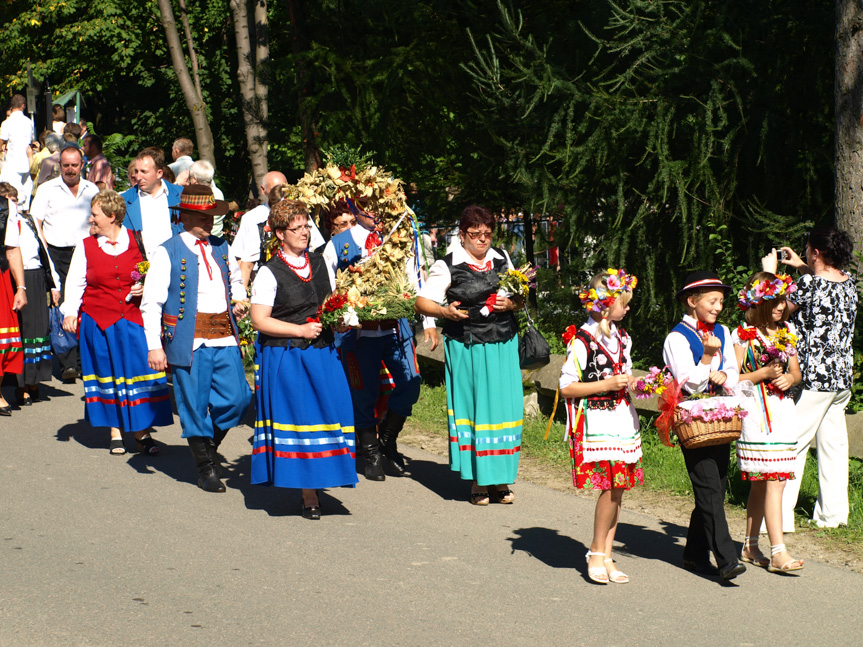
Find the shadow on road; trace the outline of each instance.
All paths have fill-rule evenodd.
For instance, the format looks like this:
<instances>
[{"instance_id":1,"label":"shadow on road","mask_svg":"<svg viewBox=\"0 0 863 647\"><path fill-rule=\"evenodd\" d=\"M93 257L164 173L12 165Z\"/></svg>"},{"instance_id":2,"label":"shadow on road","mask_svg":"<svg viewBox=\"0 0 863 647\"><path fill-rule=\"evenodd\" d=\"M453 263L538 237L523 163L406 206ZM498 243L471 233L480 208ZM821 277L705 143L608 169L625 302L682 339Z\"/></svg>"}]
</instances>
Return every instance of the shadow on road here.
<instances>
[{"instance_id":1,"label":"shadow on road","mask_svg":"<svg viewBox=\"0 0 863 647\"><path fill-rule=\"evenodd\" d=\"M245 454L233 463L223 463L222 472L223 480L228 488L239 490L243 495L246 508L252 510L262 510L273 517L300 515L302 507L301 493L299 489L293 489L250 484L251 462L251 454ZM338 488L319 491L319 499L324 516L339 515L348 515L352 514L332 492L339 489Z\"/></svg>"},{"instance_id":2,"label":"shadow on road","mask_svg":"<svg viewBox=\"0 0 863 647\"><path fill-rule=\"evenodd\" d=\"M587 547L582 543L562 534L557 530L539 527L517 529L512 532L517 536L508 539L512 545L512 552L521 551L526 553L553 568L572 568L586 574L585 560L583 556L587 551Z\"/></svg>"},{"instance_id":3,"label":"shadow on road","mask_svg":"<svg viewBox=\"0 0 863 647\"><path fill-rule=\"evenodd\" d=\"M450 469L448 465L426 460L409 459L408 467L410 478L419 483L445 500L465 501L469 498L470 483L463 481Z\"/></svg>"}]
</instances>

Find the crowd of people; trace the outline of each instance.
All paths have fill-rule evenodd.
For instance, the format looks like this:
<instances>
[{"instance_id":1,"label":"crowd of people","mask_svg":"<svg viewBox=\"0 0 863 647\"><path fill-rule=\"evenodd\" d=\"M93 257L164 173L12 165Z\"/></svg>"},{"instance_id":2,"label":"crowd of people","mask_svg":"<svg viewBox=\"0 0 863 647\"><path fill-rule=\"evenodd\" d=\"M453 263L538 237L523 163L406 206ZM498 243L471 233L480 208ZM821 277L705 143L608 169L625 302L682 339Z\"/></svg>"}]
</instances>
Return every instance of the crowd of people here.
<instances>
[{"instance_id":1,"label":"crowd of people","mask_svg":"<svg viewBox=\"0 0 863 647\"><path fill-rule=\"evenodd\" d=\"M212 164L193 160L194 147L186 137L175 140L170 165L159 147L143 148L128 169L131 188L119 194L98 137L62 125L63 144L49 131L39 165L21 134L23 104L17 94L0 134L6 153L0 186L0 368L17 376L16 403L20 408L41 401L40 383L50 382L55 354L63 381L83 380L85 421L106 430L109 455L124 456L128 434L144 455L156 458L162 448L151 433L173 423L172 398L204 492L225 492L218 447L254 401L255 427L251 448L251 483L301 490L303 517L321 519L320 489L356 486L359 473L369 482L409 474L410 466L396 442L419 397L421 381L412 322L407 318L364 321L352 327L322 325L318 310L334 290L336 274L381 251L381 232L375 212L361 201L339 200L324 210L319 228L304 202L292 199L284 173L267 172L259 188L267 201L245 213L231 245L218 234L229 209L214 185ZM784 573L801 570L804 562L788 554L782 533L794 532L794 511L809 444L817 439L820 490L813 521L832 528L848 521L848 445L844 417L853 375L850 341L856 318L857 291L848 272L853 245L846 234L828 226L810 232L803 258L783 247L783 263L801 273L798 282L778 272L778 255L771 252L737 297L746 319L733 333L716 321L732 288L708 270L689 275L676 296L685 314L664 342L663 359L684 394L735 395L747 413L736 449L738 465L751 486L743 550L737 555L723 510L731 443L682 450L695 501L683 556L683 568L729 581L745 571L745 563ZM405 259L405 272L417 292L415 311L422 318L423 342L438 347L438 319L444 339L450 468L470 485L468 501L473 505L514 504L521 443L523 407L516 312L525 305L518 295L499 294L499 276L514 268L508 253L492 243L501 221L488 209L474 204L465 209L447 254L426 268L415 255ZM566 402L574 487L599 490L587 566L588 578L599 584L628 582L630 577L615 567L612 550L624 492L644 482L639 419L632 404L632 339L621 327L638 282L621 268L597 274L578 297L589 318L580 328L570 327L559 387ZM239 320L247 315L256 333L254 391L248 385L239 346ZM770 558L760 551L757 538L765 529L770 541ZM65 336L68 348L52 353L53 335ZM0 416L13 416L12 406L0 395Z\"/></svg>"}]
</instances>

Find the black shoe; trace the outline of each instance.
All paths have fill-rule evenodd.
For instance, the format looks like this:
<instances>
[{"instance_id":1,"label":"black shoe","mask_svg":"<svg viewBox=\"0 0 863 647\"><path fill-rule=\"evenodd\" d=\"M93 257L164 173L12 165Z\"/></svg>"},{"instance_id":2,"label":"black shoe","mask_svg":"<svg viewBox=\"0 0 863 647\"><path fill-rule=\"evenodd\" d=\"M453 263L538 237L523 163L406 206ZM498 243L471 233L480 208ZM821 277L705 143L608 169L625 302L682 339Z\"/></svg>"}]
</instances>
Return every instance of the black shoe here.
<instances>
[{"instance_id":1,"label":"black shoe","mask_svg":"<svg viewBox=\"0 0 863 647\"><path fill-rule=\"evenodd\" d=\"M699 562L692 560L684 559L682 565L685 570L701 575L713 577L716 577L720 575L720 570L709 562Z\"/></svg>"},{"instance_id":2,"label":"black shoe","mask_svg":"<svg viewBox=\"0 0 863 647\"><path fill-rule=\"evenodd\" d=\"M302 510L302 515L305 519L314 520L321 520L321 508L318 506L312 506L306 507L304 506Z\"/></svg>"},{"instance_id":3,"label":"black shoe","mask_svg":"<svg viewBox=\"0 0 863 647\"><path fill-rule=\"evenodd\" d=\"M734 561L719 569L719 576L721 581L727 582L742 574L746 571L746 567L742 564L736 561Z\"/></svg>"},{"instance_id":4,"label":"black shoe","mask_svg":"<svg viewBox=\"0 0 863 647\"><path fill-rule=\"evenodd\" d=\"M7 404L8 405L2 406L0 406L0 416L12 416L12 411L11 406Z\"/></svg>"},{"instance_id":5,"label":"black shoe","mask_svg":"<svg viewBox=\"0 0 863 647\"><path fill-rule=\"evenodd\" d=\"M68 384L74 383L78 376L78 372L76 368L72 367L67 367L69 368L64 369L61 376L63 383Z\"/></svg>"},{"instance_id":6,"label":"black shoe","mask_svg":"<svg viewBox=\"0 0 863 647\"><path fill-rule=\"evenodd\" d=\"M30 395L28 390L23 387L17 387L15 392L16 396L17 403L19 407L28 406L32 406L32 399Z\"/></svg>"},{"instance_id":7,"label":"black shoe","mask_svg":"<svg viewBox=\"0 0 863 647\"><path fill-rule=\"evenodd\" d=\"M356 428L357 455L363 457L365 462L364 471L364 475L367 480L380 481L385 480L386 476L384 470L384 461L380 451L377 435L377 431L376 427Z\"/></svg>"},{"instance_id":8,"label":"black shoe","mask_svg":"<svg viewBox=\"0 0 863 647\"><path fill-rule=\"evenodd\" d=\"M404 458L398 451L397 446L397 438L403 427L407 417L395 413L389 410L384 419L379 426L379 449L384 458L384 468L387 474L393 476L403 476L406 472L406 466Z\"/></svg>"}]
</instances>

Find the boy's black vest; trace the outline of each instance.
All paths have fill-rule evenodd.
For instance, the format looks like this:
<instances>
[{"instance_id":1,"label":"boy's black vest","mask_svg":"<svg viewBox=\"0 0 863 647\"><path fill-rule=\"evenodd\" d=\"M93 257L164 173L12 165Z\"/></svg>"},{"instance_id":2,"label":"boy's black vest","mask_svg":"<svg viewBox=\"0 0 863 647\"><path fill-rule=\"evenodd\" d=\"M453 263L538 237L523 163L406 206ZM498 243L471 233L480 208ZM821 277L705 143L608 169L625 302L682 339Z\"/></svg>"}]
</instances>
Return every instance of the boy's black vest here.
<instances>
[{"instance_id":1,"label":"boy's black vest","mask_svg":"<svg viewBox=\"0 0 863 647\"><path fill-rule=\"evenodd\" d=\"M503 342L512 339L518 332L517 320L512 312L491 312L487 317L479 313L487 298L498 290L499 278L509 268L501 250L495 249L502 258L493 259L490 271L478 271L471 269L467 263L452 265L452 253L446 255L444 261L449 269L451 278L450 287L446 293L447 302L460 301L459 309L468 311L469 318L457 321L445 320L442 326L443 334L449 338L465 344L479 344Z\"/></svg>"}]
</instances>

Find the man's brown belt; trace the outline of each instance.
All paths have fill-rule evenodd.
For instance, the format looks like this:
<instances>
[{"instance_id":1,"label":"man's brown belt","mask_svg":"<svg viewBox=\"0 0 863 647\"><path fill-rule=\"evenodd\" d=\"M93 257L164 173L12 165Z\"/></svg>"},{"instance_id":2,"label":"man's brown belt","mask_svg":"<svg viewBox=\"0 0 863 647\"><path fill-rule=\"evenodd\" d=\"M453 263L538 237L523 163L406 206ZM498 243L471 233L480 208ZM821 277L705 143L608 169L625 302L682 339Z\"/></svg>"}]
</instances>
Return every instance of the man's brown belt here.
<instances>
[{"instance_id":1,"label":"man's brown belt","mask_svg":"<svg viewBox=\"0 0 863 647\"><path fill-rule=\"evenodd\" d=\"M198 313L196 317L195 333L194 338L213 339L218 339L234 335L228 311L220 313Z\"/></svg>"}]
</instances>

